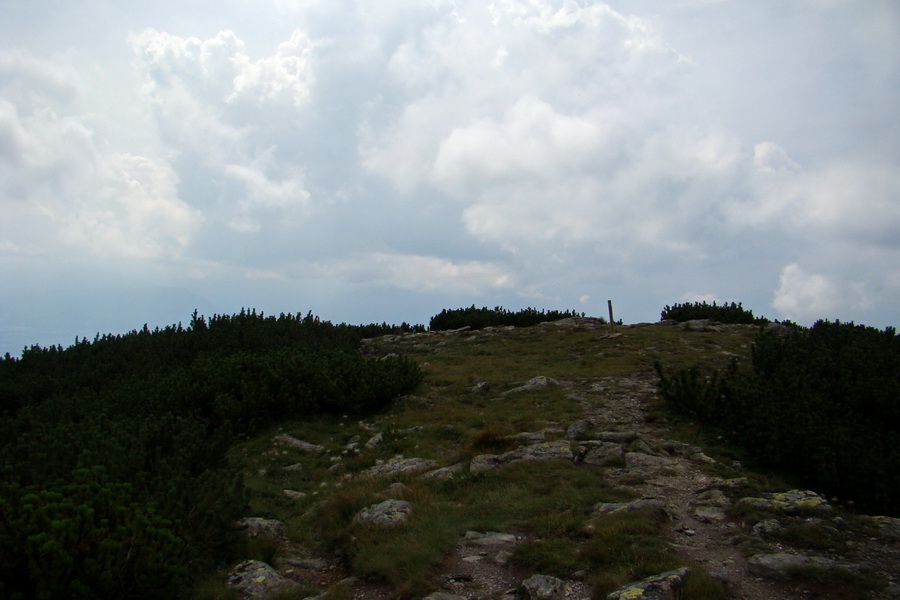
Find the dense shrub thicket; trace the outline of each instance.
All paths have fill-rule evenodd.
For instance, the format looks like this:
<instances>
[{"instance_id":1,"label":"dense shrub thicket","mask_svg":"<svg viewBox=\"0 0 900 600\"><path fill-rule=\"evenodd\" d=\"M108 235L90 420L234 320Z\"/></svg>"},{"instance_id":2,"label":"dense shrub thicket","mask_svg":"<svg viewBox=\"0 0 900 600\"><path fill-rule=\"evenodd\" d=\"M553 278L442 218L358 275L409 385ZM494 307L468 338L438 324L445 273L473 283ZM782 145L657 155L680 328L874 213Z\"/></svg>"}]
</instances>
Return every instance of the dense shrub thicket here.
<instances>
[{"instance_id":1,"label":"dense shrub thicket","mask_svg":"<svg viewBox=\"0 0 900 600\"><path fill-rule=\"evenodd\" d=\"M667 305L661 312L661 320L687 321L698 319L709 319L728 324L765 324L770 321L764 317L755 318L751 310L744 309L741 303L725 303L718 305L715 301L711 304L704 302L677 304L671 307Z\"/></svg>"},{"instance_id":2,"label":"dense shrub thicket","mask_svg":"<svg viewBox=\"0 0 900 600\"><path fill-rule=\"evenodd\" d=\"M543 322L559 320L572 317L584 317L586 313L579 313L575 311L538 310L530 307L516 312L511 311L499 306L492 309L485 307L477 309L474 304L470 308L450 309L445 309L439 314L432 317L428 329L435 331L458 329L467 326L473 329L480 329L493 326L509 326L524 327L533 325Z\"/></svg>"},{"instance_id":3,"label":"dense shrub thicket","mask_svg":"<svg viewBox=\"0 0 900 600\"><path fill-rule=\"evenodd\" d=\"M364 359L356 347L363 334L394 332L395 327L334 325L310 315L270 317L244 310L239 315L204 318L195 313L189 327L175 326L79 341L69 348L32 346L19 357L0 360L0 557L0 599L185 597L193 575L227 555L233 541L231 523L243 515L245 496L239 480L221 463L226 449L240 434L251 434L282 419L300 419L324 413L359 414L383 408L391 399L414 388L422 378L418 366L406 358Z\"/></svg>"},{"instance_id":4,"label":"dense shrub thicket","mask_svg":"<svg viewBox=\"0 0 900 600\"><path fill-rule=\"evenodd\" d=\"M851 323L819 321L810 328L794 326L760 331L753 346L751 372L742 372L734 362L725 373L705 377L695 367L667 377L657 362L662 397L676 410L721 428L759 464L783 472L826 494L852 500L867 510L900 516L900 386L900 341L893 327L882 330Z\"/></svg>"}]
</instances>

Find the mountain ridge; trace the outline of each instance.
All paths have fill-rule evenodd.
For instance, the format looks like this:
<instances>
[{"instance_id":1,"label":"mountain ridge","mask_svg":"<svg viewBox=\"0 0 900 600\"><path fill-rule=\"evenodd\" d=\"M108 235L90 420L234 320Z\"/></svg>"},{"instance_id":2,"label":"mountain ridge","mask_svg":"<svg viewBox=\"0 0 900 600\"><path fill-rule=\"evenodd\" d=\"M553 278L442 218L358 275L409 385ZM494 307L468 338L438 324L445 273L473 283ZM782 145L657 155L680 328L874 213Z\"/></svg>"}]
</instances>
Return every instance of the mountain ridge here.
<instances>
[{"instance_id":1,"label":"mountain ridge","mask_svg":"<svg viewBox=\"0 0 900 600\"><path fill-rule=\"evenodd\" d=\"M604 320L575 317L525 328L506 327L390 335L363 340L363 353L376 358L398 354L417 360L426 375L419 389L370 421L285 427L285 431L330 449L318 457L284 455L269 438L247 442L241 463L255 497L250 507L269 517L285 515L290 543L280 549L283 575L307 586L286 593L374 599L450 594L471 599L511 597L517 593L532 598L642 598L635 584L688 567L668 597L691 598L898 598L896 575L900 569L895 519L873 520L803 489L786 500L776 494L792 491L787 483L745 468L732 450L715 439L710 447L700 447L701 428L671 416L662 408L651 363L660 359L670 366L722 368L732 359L747 360L757 326L703 322L619 325L613 334ZM409 503L407 515L390 529L354 521L361 512L388 500ZM309 585L316 571L291 568L291 545L302 554L317 554L332 586ZM307 475L289 480L261 455L280 462L300 460ZM492 531L507 536L495 552L469 542ZM425 560L414 560L416 535L432 540ZM411 459L428 462L428 468L403 470ZM305 494L297 505L285 499L287 491ZM545 506L528 494L554 499L558 507ZM548 577L543 586L524 584L533 576ZM508 493L487 504L500 483ZM370 469L382 469L379 478L364 477ZM580 489L560 491L575 482Z\"/></svg>"}]
</instances>

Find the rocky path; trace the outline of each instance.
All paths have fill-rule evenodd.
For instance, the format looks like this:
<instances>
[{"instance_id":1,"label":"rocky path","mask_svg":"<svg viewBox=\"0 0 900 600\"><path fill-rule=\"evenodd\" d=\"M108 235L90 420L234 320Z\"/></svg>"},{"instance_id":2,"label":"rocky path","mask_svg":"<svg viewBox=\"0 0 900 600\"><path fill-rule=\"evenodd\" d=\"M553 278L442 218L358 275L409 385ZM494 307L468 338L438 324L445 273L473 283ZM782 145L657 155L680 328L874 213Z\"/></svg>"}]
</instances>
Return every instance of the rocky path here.
<instances>
[{"instance_id":1,"label":"rocky path","mask_svg":"<svg viewBox=\"0 0 900 600\"><path fill-rule=\"evenodd\" d=\"M711 494L719 480L706 474L703 463L674 452L657 456L660 460L647 467L608 469L607 478L614 484L629 489L642 498L662 501L670 514L670 523L666 530L667 539L689 563L699 565L721 580L732 597L741 600L760 600L806 598L805 594L793 595L781 585L751 575L743 552L733 543L737 525L729 521L722 510L729 503L718 494ZM599 424L608 424L617 429L635 432L646 442L654 456L662 453L652 451L652 447L663 448L669 440L666 428L649 421L646 417L657 391L655 375L644 372L625 377L603 379L587 385L587 390L580 394L587 420ZM646 477L641 483L635 483L636 472ZM703 494L711 499L704 503Z\"/></svg>"},{"instance_id":2,"label":"rocky path","mask_svg":"<svg viewBox=\"0 0 900 600\"><path fill-rule=\"evenodd\" d=\"M626 468L607 469L607 478L616 485L629 489L642 498L663 502L670 515L670 523L665 532L668 542L691 564L698 565L722 581L730 597L740 600L798 599L836 597L828 593L827 584L791 581L784 572L768 571L753 565L741 546L746 540L737 521L729 517L728 509L733 503L730 492L741 486L741 478L727 480L709 475L708 456L691 456L692 449L679 452L679 443L672 444L667 426L646 418L657 395L655 373L641 372L624 377L602 379L596 382L582 382L577 392L584 408L586 420L601 426L635 432L646 444L648 454L656 458L641 465L626 458ZM850 565L851 570L861 565L891 583L872 597L886 599L900 598L900 548L891 535L847 535L856 539L848 543L856 549L853 557L862 562ZM808 552L773 543L772 553L807 556ZM804 517L786 515L782 520L800 520ZM824 524L827 520L805 517L809 521ZM836 560L839 566L846 561Z\"/></svg>"}]
</instances>

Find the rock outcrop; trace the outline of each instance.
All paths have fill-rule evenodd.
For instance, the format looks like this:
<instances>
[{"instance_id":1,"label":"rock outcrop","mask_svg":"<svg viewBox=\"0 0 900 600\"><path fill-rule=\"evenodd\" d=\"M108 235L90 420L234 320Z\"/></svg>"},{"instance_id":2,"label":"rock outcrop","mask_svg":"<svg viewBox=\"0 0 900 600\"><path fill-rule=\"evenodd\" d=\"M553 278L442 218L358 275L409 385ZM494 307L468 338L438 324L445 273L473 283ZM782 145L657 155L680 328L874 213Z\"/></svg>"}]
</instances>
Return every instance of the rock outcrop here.
<instances>
[{"instance_id":1,"label":"rock outcrop","mask_svg":"<svg viewBox=\"0 0 900 600\"><path fill-rule=\"evenodd\" d=\"M574 457L571 443L565 440L552 441L524 446L500 455L487 454L475 456L470 463L470 473L483 473L495 470L505 465L531 461L559 460L572 461Z\"/></svg>"},{"instance_id":2,"label":"rock outcrop","mask_svg":"<svg viewBox=\"0 0 900 600\"><path fill-rule=\"evenodd\" d=\"M653 576L636 583L629 584L609 594L606 600L673 600L678 589L690 572L686 567Z\"/></svg>"},{"instance_id":3,"label":"rock outcrop","mask_svg":"<svg viewBox=\"0 0 900 600\"><path fill-rule=\"evenodd\" d=\"M264 599L275 593L284 591L297 585L284 577L276 570L266 563L254 560L248 560L239 564L230 572L226 581L226 586L236 591L245 599Z\"/></svg>"},{"instance_id":4,"label":"rock outcrop","mask_svg":"<svg viewBox=\"0 0 900 600\"><path fill-rule=\"evenodd\" d=\"M413 513L413 505L409 502L401 500L389 499L375 505L370 506L362 510L354 517L353 522L357 524L368 524L385 527L392 527L404 524Z\"/></svg>"}]
</instances>

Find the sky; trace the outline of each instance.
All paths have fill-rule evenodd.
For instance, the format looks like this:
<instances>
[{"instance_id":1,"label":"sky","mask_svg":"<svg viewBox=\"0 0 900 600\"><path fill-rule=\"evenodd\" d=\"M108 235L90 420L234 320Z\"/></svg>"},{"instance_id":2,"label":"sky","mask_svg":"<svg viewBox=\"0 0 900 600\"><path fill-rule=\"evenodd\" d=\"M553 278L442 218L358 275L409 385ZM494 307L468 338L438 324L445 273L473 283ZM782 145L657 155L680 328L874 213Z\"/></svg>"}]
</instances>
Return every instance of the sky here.
<instances>
[{"instance_id":1,"label":"sky","mask_svg":"<svg viewBox=\"0 0 900 600\"><path fill-rule=\"evenodd\" d=\"M422 0L153 0L0 0L0 353L18 354L30 344L70 346L77 338L189 322L191 313L231 315L246 307L270 314L310 312L335 323L424 323L445 308L471 306L573 310L604 317L609 299L623 322L657 321L664 305L695 301L740 302L756 314L808 325L819 319L839 319L880 327L900 325L900 5L896 0Z\"/></svg>"}]
</instances>

